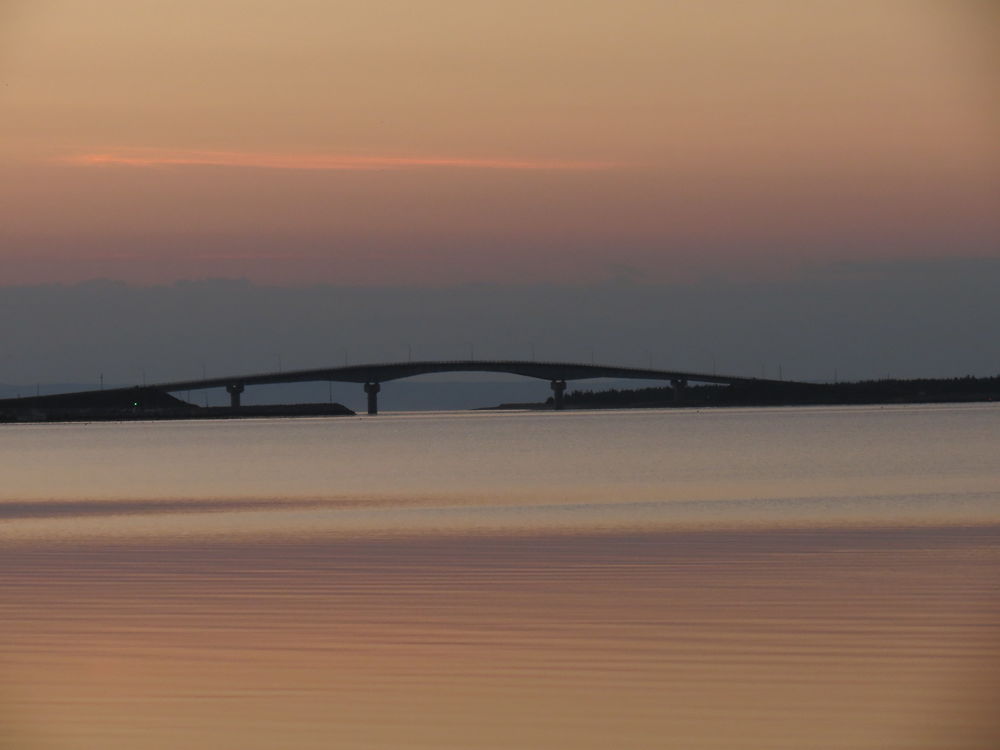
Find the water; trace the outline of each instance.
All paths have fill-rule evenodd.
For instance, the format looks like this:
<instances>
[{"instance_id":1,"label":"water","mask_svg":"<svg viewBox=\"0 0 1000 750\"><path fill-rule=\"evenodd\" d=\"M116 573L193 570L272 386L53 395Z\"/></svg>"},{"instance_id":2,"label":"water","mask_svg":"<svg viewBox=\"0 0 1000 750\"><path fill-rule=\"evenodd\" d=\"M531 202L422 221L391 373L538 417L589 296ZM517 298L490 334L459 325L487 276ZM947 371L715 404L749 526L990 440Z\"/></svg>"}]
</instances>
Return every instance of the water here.
<instances>
[{"instance_id":1,"label":"water","mask_svg":"<svg viewBox=\"0 0 1000 750\"><path fill-rule=\"evenodd\" d=\"M0 748L248 748L880 748L996 750L1000 732L994 709L1000 683L1000 461L1000 407L980 406L760 409L662 412L389 414L366 418L128 424L0 426Z\"/></svg>"}]
</instances>

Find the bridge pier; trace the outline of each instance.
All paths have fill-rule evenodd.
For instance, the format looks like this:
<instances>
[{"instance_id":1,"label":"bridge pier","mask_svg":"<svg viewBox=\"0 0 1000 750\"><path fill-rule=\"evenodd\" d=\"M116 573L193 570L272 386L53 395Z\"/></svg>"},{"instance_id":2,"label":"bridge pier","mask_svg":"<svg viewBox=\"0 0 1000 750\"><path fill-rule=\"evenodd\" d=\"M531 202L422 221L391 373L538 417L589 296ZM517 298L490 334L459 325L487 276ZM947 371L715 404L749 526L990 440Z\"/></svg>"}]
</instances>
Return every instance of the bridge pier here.
<instances>
[{"instance_id":1,"label":"bridge pier","mask_svg":"<svg viewBox=\"0 0 1000 750\"><path fill-rule=\"evenodd\" d=\"M378 412L377 395L380 391L380 384L377 382L366 382L364 385L364 390L367 395L367 413L370 415L376 415Z\"/></svg>"},{"instance_id":2,"label":"bridge pier","mask_svg":"<svg viewBox=\"0 0 1000 750\"><path fill-rule=\"evenodd\" d=\"M564 407L564 392L566 388L566 381L561 379L554 379L550 381L550 386L553 392L553 406L554 410L562 410Z\"/></svg>"},{"instance_id":3,"label":"bridge pier","mask_svg":"<svg viewBox=\"0 0 1000 750\"><path fill-rule=\"evenodd\" d=\"M245 386L241 383L236 383L232 384L226 385L226 391L230 394L231 404L230 403L231 408L236 409L240 407L241 403L241 395L245 388Z\"/></svg>"},{"instance_id":4,"label":"bridge pier","mask_svg":"<svg viewBox=\"0 0 1000 750\"><path fill-rule=\"evenodd\" d=\"M673 392L673 396L675 404L679 404L683 402L684 398L684 392L688 385L687 379L679 378L675 378L670 381Z\"/></svg>"}]
</instances>

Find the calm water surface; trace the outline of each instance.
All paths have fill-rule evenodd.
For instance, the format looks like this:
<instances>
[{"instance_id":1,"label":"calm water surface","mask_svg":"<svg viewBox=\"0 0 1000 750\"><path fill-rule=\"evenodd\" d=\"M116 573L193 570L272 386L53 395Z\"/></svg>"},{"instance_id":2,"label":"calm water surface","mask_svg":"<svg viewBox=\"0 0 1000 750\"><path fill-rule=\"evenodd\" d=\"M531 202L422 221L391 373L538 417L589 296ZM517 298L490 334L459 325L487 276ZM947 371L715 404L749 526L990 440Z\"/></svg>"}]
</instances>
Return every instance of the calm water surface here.
<instances>
[{"instance_id":1,"label":"calm water surface","mask_svg":"<svg viewBox=\"0 0 1000 750\"><path fill-rule=\"evenodd\" d=\"M363 418L205 422L0 426L0 749L275 748L842 748L995 750L1000 744L996 705L1000 690L1000 407L979 406L611 412L406 414Z\"/></svg>"}]
</instances>

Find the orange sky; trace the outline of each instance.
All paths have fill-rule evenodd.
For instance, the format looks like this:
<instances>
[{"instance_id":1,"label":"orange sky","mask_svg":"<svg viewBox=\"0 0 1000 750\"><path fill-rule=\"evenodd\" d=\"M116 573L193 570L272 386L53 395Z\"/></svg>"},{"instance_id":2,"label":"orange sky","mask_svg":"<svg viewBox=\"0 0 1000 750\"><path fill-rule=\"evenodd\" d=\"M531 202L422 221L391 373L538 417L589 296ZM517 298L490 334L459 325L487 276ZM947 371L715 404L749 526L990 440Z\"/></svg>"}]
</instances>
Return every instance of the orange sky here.
<instances>
[{"instance_id":1,"label":"orange sky","mask_svg":"<svg viewBox=\"0 0 1000 750\"><path fill-rule=\"evenodd\" d=\"M900 258L997 254L1000 183L998 80L990 2L914 0L663 2L653 0L472 3L456 0L373 0L367 3L158 0L0 2L0 109L0 283L75 280L103 276L150 282L223 275L281 282L415 283L603 278L622 266L654 279L725 268L764 269L842 258Z\"/></svg>"}]
</instances>

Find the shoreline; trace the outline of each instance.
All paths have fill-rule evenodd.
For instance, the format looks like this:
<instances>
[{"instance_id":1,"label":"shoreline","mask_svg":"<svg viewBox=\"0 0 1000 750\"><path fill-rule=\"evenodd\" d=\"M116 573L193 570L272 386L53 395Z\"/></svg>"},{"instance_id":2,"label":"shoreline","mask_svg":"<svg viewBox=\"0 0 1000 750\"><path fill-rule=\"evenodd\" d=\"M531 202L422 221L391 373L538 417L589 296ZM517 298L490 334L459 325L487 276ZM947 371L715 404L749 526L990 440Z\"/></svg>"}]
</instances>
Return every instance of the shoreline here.
<instances>
[{"instance_id":1,"label":"shoreline","mask_svg":"<svg viewBox=\"0 0 1000 750\"><path fill-rule=\"evenodd\" d=\"M353 416L357 413L339 403L305 403L299 404L257 405L235 407L201 407L193 405L178 407L157 408L109 409L95 408L29 409L0 413L0 423L92 422L119 421L159 421L182 420L333 416Z\"/></svg>"}]
</instances>

